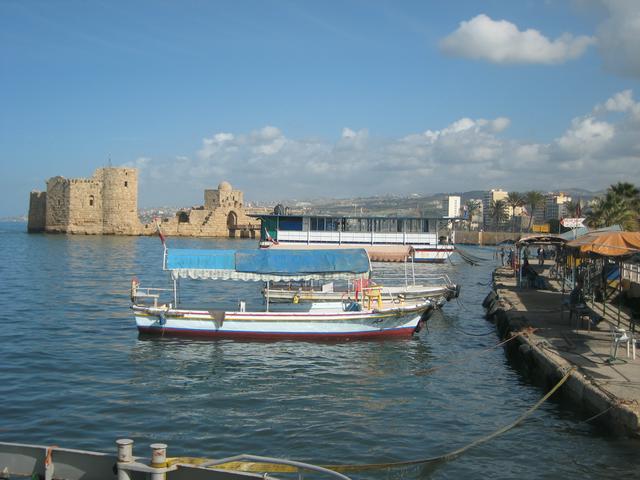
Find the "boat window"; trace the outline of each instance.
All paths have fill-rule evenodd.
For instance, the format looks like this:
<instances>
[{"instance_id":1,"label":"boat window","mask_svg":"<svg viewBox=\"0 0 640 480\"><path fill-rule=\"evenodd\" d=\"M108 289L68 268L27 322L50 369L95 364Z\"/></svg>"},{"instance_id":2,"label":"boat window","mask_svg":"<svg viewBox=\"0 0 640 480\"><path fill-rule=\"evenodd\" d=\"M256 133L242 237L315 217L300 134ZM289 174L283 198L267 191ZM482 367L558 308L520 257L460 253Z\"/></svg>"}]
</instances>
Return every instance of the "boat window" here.
<instances>
[{"instance_id":1,"label":"boat window","mask_svg":"<svg viewBox=\"0 0 640 480\"><path fill-rule=\"evenodd\" d=\"M400 219L398 219L396 223L397 225L397 231L398 233L402 233L403 232L404 224L404 220Z\"/></svg>"},{"instance_id":2,"label":"boat window","mask_svg":"<svg viewBox=\"0 0 640 480\"><path fill-rule=\"evenodd\" d=\"M303 226L302 217L280 217L279 222L279 229L285 231L303 231Z\"/></svg>"}]
</instances>

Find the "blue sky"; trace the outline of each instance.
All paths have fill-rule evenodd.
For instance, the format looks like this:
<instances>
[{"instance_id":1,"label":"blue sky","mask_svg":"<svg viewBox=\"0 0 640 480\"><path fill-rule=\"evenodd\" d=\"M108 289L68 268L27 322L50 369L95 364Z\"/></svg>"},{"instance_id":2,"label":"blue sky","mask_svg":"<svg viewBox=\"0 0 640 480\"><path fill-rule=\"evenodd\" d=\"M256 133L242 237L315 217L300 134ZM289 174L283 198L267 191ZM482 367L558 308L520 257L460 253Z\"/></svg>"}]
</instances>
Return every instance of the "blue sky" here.
<instances>
[{"instance_id":1,"label":"blue sky","mask_svg":"<svg viewBox=\"0 0 640 480\"><path fill-rule=\"evenodd\" d=\"M561 1L202 1L164 2L0 1L0 154L3 166L0 182L0 216L26 214L29 190L43 189L50 176L89 177L95 168L108 164L140 167L139 206L202 204L202 191L226 180L244 191L246 200L275 200L366 195L453 192L499 187L509 190L551 190L564 187L601 189L618 179L640 183L640 41L640 2L599 0Z\"/></svg>"}]
</instances>

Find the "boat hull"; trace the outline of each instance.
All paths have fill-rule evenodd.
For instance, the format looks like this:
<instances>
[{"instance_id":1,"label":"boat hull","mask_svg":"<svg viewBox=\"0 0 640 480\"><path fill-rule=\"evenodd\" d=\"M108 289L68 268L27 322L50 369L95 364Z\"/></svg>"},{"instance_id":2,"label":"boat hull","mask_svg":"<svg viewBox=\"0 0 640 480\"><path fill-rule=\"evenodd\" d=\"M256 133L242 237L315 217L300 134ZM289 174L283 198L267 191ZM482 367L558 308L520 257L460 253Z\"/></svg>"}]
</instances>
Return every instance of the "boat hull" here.
<instances>
[{"instance_id":1,"label":"boat hull","mask_svg":"<svg viewBox=\"0 0 640 480\"><path fill-rule=\"evenodd\" d=\"M136 324L139 332L144 334L218 338L255 339L304 339L309 340L332 339L345 339L412 336L427 313L434 306L429 302L409 308L383 309L379 311L349 312L337 313L318 309L314 312L300 313L291 311L275 312L223 312L194 311L184 310L164 310L160 308L133 305Z\"/></svg>"}]
</instances>

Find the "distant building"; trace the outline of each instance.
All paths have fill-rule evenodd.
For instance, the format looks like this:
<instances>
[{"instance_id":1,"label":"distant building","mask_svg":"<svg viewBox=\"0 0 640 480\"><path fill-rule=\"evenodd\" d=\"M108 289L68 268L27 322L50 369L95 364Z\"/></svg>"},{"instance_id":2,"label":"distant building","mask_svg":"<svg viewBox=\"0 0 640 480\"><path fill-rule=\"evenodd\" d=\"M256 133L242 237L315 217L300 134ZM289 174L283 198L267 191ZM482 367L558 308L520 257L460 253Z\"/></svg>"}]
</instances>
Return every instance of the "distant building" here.
<instances>
[{"instance_id":1,"label":"distant building","mask_svg":"<svg viewBox=\"0 0 640 480\"><path fill-rule=\"evenodd\" d=\"M492 190L485 192L482 200L483 214L483 223L485 227L492 225L492 220L490 217L490 208L492 203L498 200L505 200L508 196L508 192L504 191L501 189L492 189ZM510 215L509 209L505 209L507 215Z\"/></svg>"},{"instance_id":2,"label":"distant building","mask_svg":"<svg viewBox=\"0 0 640 480\"><path fill-rule=\"evenodd\" d=\"M452 218L456 218L460 216L461 202L461 196L448 196L448 202L447 217Z\"/></svg>"},{"instance_id":3,"label":"distant building","mask_svg":"<svg viewBox=\"0 0 640 480\"><path fill-rule=\"evenodd\" d=\"M569 216L566 204L572 200L570 197L561 192L557 193L550 193L545 196L545 211L544 215L545 221L553 219L558 220Z\"/></svg>"}]
</instances>

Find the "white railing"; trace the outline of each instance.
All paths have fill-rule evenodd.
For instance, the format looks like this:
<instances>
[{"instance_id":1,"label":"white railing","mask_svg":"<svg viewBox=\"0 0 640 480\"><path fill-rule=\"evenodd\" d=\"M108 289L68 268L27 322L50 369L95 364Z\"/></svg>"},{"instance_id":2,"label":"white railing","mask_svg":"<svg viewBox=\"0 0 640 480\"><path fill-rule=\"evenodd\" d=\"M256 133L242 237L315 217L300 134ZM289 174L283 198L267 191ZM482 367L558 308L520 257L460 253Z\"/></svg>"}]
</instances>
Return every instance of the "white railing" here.
<instances>
[{"instance_id":1,"label":"white railing","mask_svg":"<svg viewBox=\"0 0 640 480\"><path fill-rule=\"evenodd\" d=\"M277 240L284 242L329 243L334 243L338 244L345 243L384 244L397 244L402 245L406 244L415 245L431 244L433 245L437 243L437 235L433 233L398 233L364 232L300 231L283 231L279 230L277 233Z\"/></svg>"},{"instance_id":2,"label":"white railing","mask_svg":"<svg viewBox=\"0 0 640 480\"><path fill-rule=\"evenodd\" d=\"M635 283L640 283L640 264L622 263L622 278L627 279Z\"/></svg>"}]
</instances>

